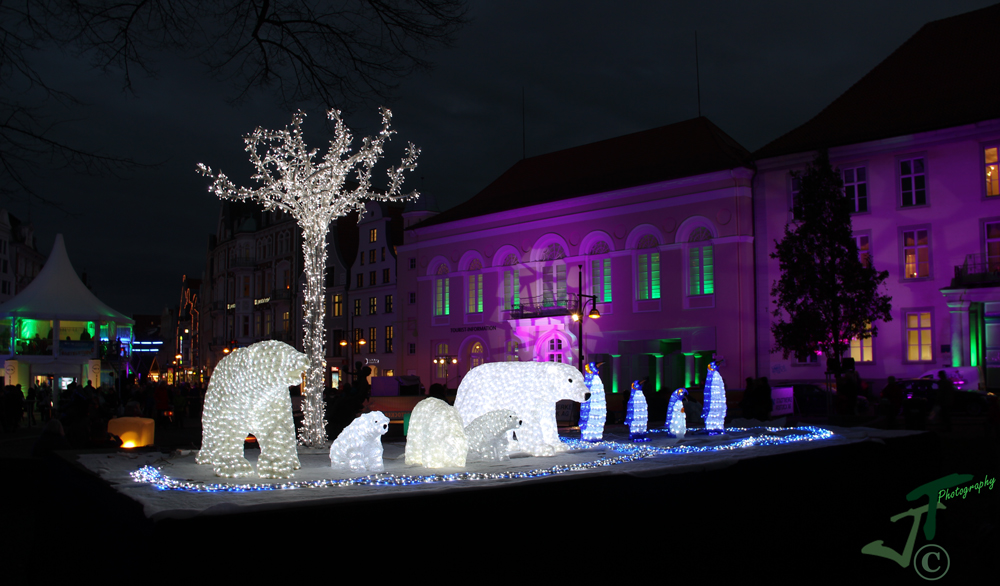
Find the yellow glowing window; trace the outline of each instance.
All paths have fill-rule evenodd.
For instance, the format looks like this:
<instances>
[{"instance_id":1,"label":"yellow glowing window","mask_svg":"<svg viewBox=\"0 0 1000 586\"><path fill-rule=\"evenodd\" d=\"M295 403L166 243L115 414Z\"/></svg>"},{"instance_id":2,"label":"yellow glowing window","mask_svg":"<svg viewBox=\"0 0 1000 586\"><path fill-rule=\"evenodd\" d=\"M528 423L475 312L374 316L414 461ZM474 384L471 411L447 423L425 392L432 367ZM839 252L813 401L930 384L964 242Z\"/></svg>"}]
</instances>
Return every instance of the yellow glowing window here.
<instances>
[{"instance_id":1,"label":"yellow glowing window","mask_svg":"<svg viewBox=\"0 0 1000 586\"><path fill-rule=\"evenodd\" d=\"M929 312L915 312L906 314L907 346L907 361L932 361L931 348L931 320Z\"/></svg>"},{"instance_id":2,"label":"yellow glowing window","mask_svg":"<svg viewBox=\"0 0 1000 586\"><path fill-rule=\"evenodd\" d=\"M986 190L986 195L990 197L1000 195L1000 171L998 171L998 158L997 147L990 147L985 149L985 168Z\"/></svg>"}]
</instances>

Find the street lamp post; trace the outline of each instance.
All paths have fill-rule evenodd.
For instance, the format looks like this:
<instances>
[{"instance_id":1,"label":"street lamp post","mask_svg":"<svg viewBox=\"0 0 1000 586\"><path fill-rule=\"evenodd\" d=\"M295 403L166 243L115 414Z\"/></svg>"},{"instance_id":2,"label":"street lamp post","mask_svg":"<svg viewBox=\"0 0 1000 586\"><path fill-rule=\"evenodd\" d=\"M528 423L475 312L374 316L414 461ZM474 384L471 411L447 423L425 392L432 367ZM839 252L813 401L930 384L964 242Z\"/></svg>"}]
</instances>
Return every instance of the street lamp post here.
<instances>
[{"instance_id":1,"label":"street lamp post","mask_svg":"<svg viewBox=\"0 0 1000 586\"><path fill-rule=\"evenodd\" d=\"M578 282L579 289L577 310L572 315L572 319L578 323L578 367L581 373L584 372L584 356L583 351L584 347L583 332L583 315L588 303L591 304L592 309L587 317L594 319L600 318L600 313L597 309L597 296L593 295L587 295L583 293L583 265L579 265Z\"/></svg>"},{"instance_id":2,"label":"street lamp post","mask_svg":"<svg viewBox=\"0 0 1000 586\"><path fill-rule=\"evenodd\" d=\"M445 389L448 389L448 364L457 364L457 357L453 355L440 355L431 360L435 364L443 364L445 368Z\"/></svg>"}]
</instances>

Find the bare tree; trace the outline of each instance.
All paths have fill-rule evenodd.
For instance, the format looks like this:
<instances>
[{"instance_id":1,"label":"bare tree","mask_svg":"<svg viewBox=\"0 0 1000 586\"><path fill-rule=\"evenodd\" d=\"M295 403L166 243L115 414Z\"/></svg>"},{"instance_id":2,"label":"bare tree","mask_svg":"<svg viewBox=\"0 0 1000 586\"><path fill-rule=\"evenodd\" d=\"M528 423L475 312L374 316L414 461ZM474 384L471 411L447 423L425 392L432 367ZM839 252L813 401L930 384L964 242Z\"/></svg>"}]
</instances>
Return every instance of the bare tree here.
<instances>
[{"instance_id":1,"label":"bare tree","mask_svg":"<svg viewBox=\"0 0 1000 586\"><path fill-rule=\"evenodd\" d=\"M251 177L262 185L258 188L237 187L227 176L200 163L198 171L214 180L210 190L223 199L260 201L265 210L279 209L294 217L303 233L304 270L306 281L303 312L304 348L311 362L306 374L303 427L299 431L299 442L310 447L325 446L327 442L323 393L325 377L324 361L324 337L325 305L323 301L326 260L326 238L331 222L336 218L357 210L363 216L365 200L399 200L416 198L418 193L400 194L405 172L415 169L419 150L410 142L400 166L388 169L388 188L380 193L371 189L371 172L383 153L383 145L395 132L390 130L391 111L382 108L382 131L374 138L366 137L357 153L350 154L352 137L337 110L329 110L328 117L335 122L334 137L327 152L320 161L317 149L310 150L303 139L301 125L305 115L301 111L294 115L291 125L282 130L270 131L259 127L243 139L256 173ZM352 171L356 172L357 186L348 190L345 181Z\"/></svg>"},{"instance_id":2,"label":"bare tree","mask_svg":"<svg viewBox=\"0 0 1000 586\"><path fill-rule=\"evenodd\" d=\"M34 57L53 47L74 50L91 58L96 68L121 73L124 89L132 90L135 71L156 74L156 57L182 58L202 64L208 74L229 81L234 89L229 99L236 103L260 91L274 96L285 106L314 105L350 109L373 97L383 101L391 95L399 78L430 64L425 56L432 48L449 45L467 18L464 0L342 0L336 3L313 0L22 0L0 2L0 190L32 193L30 177L44 169L68 167L86 173L114 173L136 165L133 159L93 151L82 145L58 140L53 121L67 119L76 99L45 76Z\"/></svg>"}]
</instances>

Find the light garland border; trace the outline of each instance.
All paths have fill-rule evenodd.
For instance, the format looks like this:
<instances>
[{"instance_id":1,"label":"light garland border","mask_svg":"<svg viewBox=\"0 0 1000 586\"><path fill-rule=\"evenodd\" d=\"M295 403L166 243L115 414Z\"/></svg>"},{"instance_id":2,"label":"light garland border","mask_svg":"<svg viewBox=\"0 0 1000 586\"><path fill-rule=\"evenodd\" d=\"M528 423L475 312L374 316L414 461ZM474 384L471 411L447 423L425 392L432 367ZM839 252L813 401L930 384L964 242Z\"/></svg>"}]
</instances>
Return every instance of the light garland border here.
<instances>
[{"instance_id":1,"label":"light garland border","mask_svg":"<svg viewBox=\"0 0 1000 586\"><path fill-rule=\"evenodd\" d=\"M602 447L622 455L581 463L560 465L526 471L497 473L467 472L416 476L380 473L345 479L324 479L309 481L290 481L278 483L226 484L194 482L174 479L163 474L160 469L147 465L129 474L135 483L147 483L157 490L170 490L197 493L226 493L257 492L314 488L341 488L353 486L409 486L452 482L538 478L623 464L657 456L680 455L726 451L759 446L773 446L831 439L835 434L827 429L811 426L789 428L764 428L769 434L749 436L724 445L708 446L681 445L664 447L607 440L595 443L573 438L560 438L571 449L587 450ZM727 432L744 432L750 430L742 428L727 428ZM667 432L662 429L654 429L652 433ZM772 434L785 433L780 437Z\"/></svg>"}]
</instances>

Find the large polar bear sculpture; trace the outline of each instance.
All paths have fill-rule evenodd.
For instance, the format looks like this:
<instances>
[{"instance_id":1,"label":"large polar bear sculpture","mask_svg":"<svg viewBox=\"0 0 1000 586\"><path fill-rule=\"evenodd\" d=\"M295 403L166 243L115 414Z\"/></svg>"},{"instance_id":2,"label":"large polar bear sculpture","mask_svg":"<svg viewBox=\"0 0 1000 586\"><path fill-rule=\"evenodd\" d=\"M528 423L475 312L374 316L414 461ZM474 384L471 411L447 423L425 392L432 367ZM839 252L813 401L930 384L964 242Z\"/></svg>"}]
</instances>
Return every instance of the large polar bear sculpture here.
<instances>
[{"instance_id":1,"label":"large polar bear sculpture","mask_svg":"<svg viewBox=\"0 0 1000 586\"><path fill-rule=\"evenodd\" d=\"M253 434L262 448L256 472L261 478L281 478L290 476L293 470L301 468L296 449L296 442L289 386L300 384L309 362L307 357L287 344L277 341L262 341L245 348L238 348L220 361L211 378L206 395L202 419L203 432L202 445L196 459L197 464L211 464L216 475L224 477L244 477L252 474L253 466L243 457L243 445L248 434Z\"/></svg>"},{"instance_id":2,"label":"large polar bear sculpture","mask_svg":"<svg viewBox=\"0 0 1000 586\"><path fill-rule=\"evenodd\" d=\"M503 409L489 412L476 418L464 429L468 443L470 458L488 461L498 461L509 460L507 432L517 430L522 422L514 411L507 409Z\"/></svg>"},{"instance_id":3,"label":"large polar bear sculpture","mask_svg":"<svg viewBox=\"0 0 1000 586\"><path fill-rule=\"evenodd\" d=\"M405 450L405 464L410 465L420 465L427 468L464 467L468 453L468 445L461 418L455 408L440 399L429 397L417 403L412 412L408 428Z\"/></svg>"},{"instance_id":4,"label":"large polar bear sculpture","mask_svg":"<svg viewBox=\"0 0 1000 586\"><path fill-rule=\"evenodd\" d=\"M510 451L526 451L535 456L550 456L569 448L559 439L555 415L555 405L559 400L587 401L590 395L581 372L568 364L552 362L496 362L481 365L470 370L459 385L455 403L464 425L468 426L478 417L491 411L507 409L517 412L523 424L516 432L517 443L511 445Z\"/></svg>"},{"instance_id":5,"label":"large polar bear sculpture","mask_svg":"<svg viewBox=\"0 0 1000 586\"><path fill-rule=\"evenodd\" d=\"M331 468L348 468L354 472L384 472L382 436L387 432L390 421L380 410L368 413L362 414L343 430L331 446L330 452Z\"/></svg>"}]
</instances>

